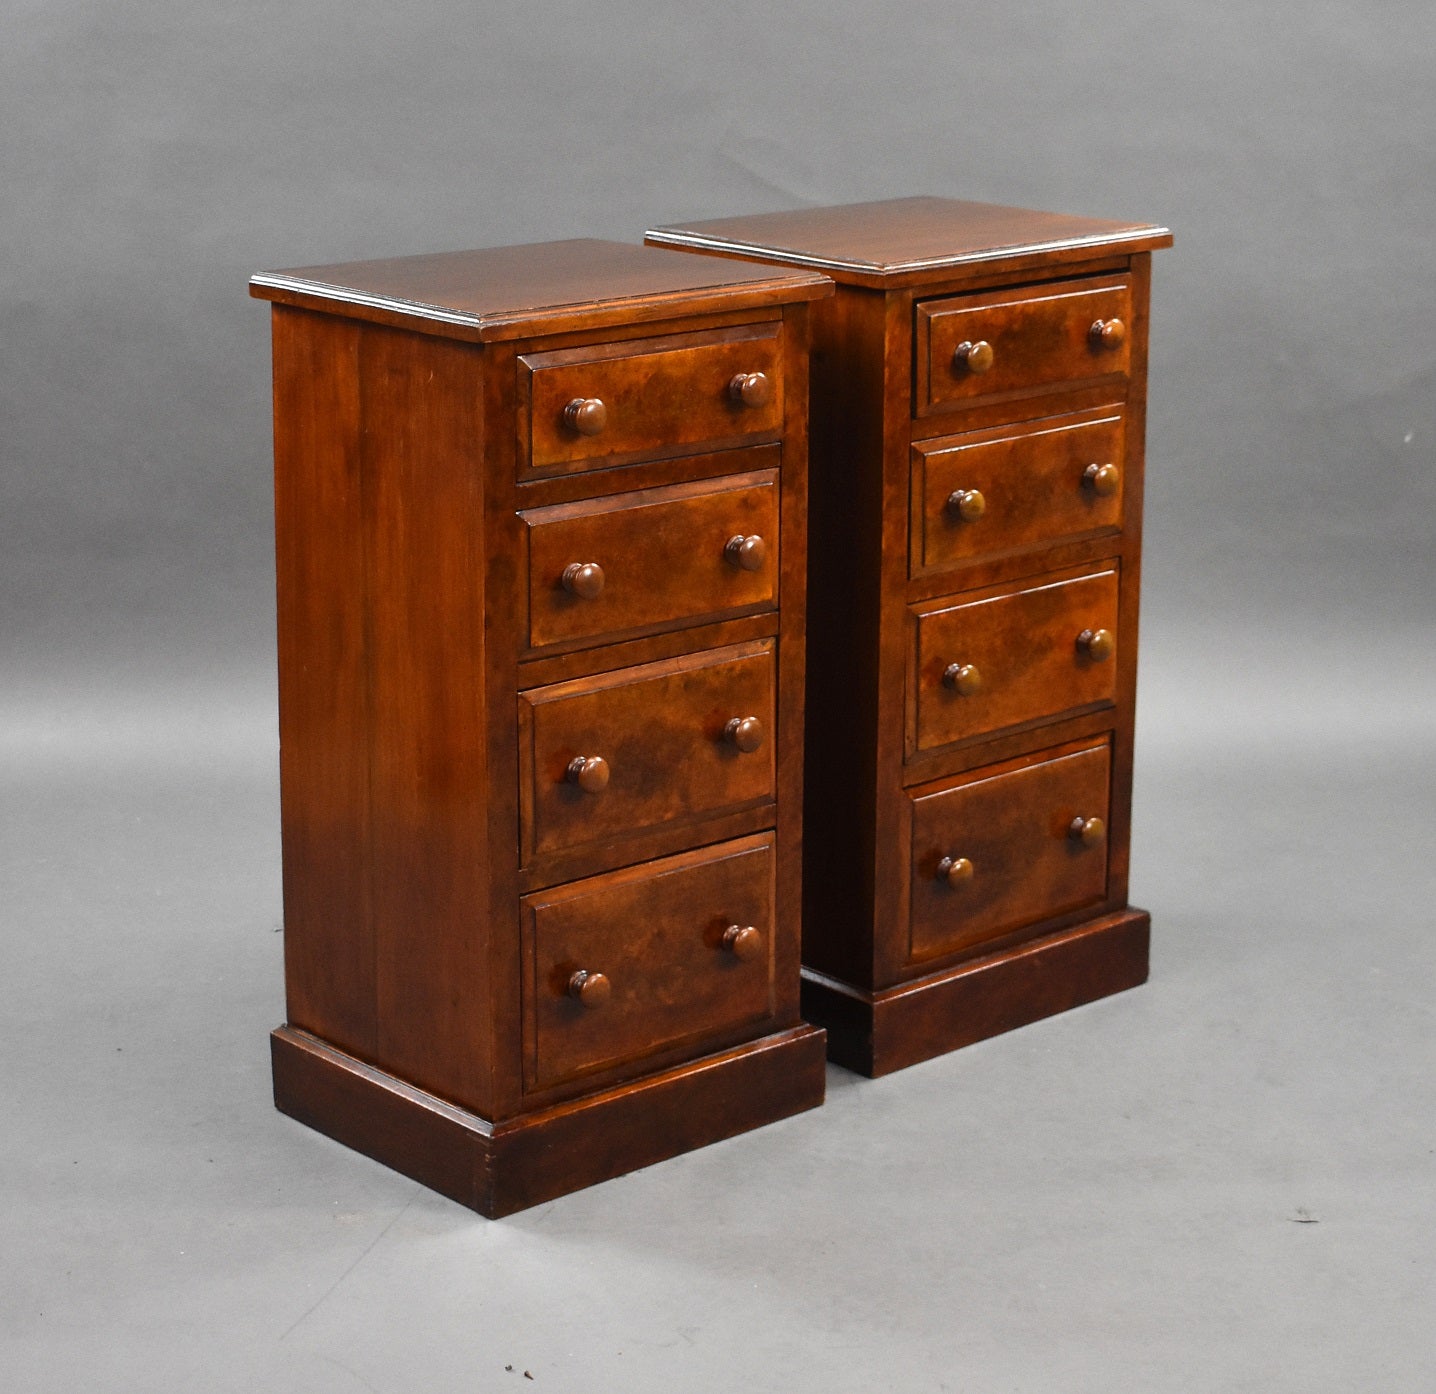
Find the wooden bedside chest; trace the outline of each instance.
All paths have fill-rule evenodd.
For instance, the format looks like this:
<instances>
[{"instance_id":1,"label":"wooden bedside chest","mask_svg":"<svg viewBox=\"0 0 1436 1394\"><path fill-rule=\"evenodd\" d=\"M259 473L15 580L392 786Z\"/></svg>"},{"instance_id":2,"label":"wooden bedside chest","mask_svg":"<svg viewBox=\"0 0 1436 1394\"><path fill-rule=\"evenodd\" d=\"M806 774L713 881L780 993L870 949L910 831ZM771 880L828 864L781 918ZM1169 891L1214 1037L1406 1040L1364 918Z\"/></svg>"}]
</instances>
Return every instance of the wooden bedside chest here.
<instances>
[{"instance_id":1,"label":"wooden bedside chest","mask_svg":"<svg viewBox=\"0 0 1436 1394\"><path fill-rule=\"evenodd\" d=\"M925 197L656 228L649 244L823 271L839 282L836 298L814 309L803 1001L806 1016L827 1026L833 1059L875 1076L1145 981L1150 920L1127 902L1150 251L1171 244L1166 230Z\"/></svg>"},{"instance_id":2,"label":"wooden bedside chest","mask_svg":"<svg viewBox=\"0 0 1436 1394\"><path fill-rule=\"evenodd\" d=\"M833 287L814 272L725 264L615 242L573 241L257 275L251 292L273 304L280 730L288 1023L273 1034L275 1097L279 1109L492 1217L819 1104L824 1092L824 1034L798 1018L808 303Z\"/></svg>"}]
</instances>

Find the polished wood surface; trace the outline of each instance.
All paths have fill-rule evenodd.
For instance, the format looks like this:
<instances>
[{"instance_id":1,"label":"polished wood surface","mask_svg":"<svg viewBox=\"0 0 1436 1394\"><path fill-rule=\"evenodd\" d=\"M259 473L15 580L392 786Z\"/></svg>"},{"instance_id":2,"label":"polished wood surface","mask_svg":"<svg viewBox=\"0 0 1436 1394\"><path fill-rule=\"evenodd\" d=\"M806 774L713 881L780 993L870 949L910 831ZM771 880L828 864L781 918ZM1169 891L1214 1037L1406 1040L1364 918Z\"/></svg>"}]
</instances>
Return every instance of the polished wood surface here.
<instances>
[{"instance_id":1,"label":"polished wood surface","mask_svg":"<svg viewBox=\"0 0 1436 1394\"><path fill-rule=\"evenodd\" d=\"M772 836L766 835L642 864L524 897L523 949L532 969L525 974L525 1071L530 1085L541 1090L593 1071L640 1067L645 1058L679 1044L698 1046L723 1031L771 1020L775 1006L772 926L775 920ZM572 994L569 983L578 972L602 975L612 988L598 1008ZM733 924L752 928L762 952L741 958L724 940Z\"/></svg>"},{"instance_id":2,"label":"polished wood surface","mask_svg":"<svg viewBox=\"0 0 1436 1394\"><path fill-rule=\"evenodd\" d=\"M764 740L765 729L773 729L777 695L775 646L770 640L696 653L526 691L519 698L521 828L526 859L569 847L602 842L620 856L624 837L657 826L689 821L774 800L777 792L774 746ZM582 773L571 775L575 762L602 762L602 780L585 782Z\"/></svg>"},{"instance_id":3,"label":"polished wood surface","mask_svg":"<svg viewBox=\"0 0 1436 1394\"><path fill-rule=\"evenodd\" d=\"M624 637L769 607L777 604L779 568L778 535L778 472L761 471L522 511L528 574L528 645L531 649ZM596 568L602 575L602 584L582 590L564 580L572 566ZM734 564L727 551L733 537L756 537L751 565Z\"/></svg>"},{"instance_id":4,"label":"polished wood surface","mask_svg":"<svg viewBox=\"0 0 1436 1394\"><path fill-rule=\"evenodd\" d=\"M887 291L996 267L1008 272L1058 267L1105 252L1127 256L1171 245L1171 234L1161 227L935 197L922 196L725 218L650 229L645 240L652 245L677 247L716 255L819 269L841 283Z\"/></svg>"},{"instance_id":5,"label":"polished wood surface","mask_svg":"<svg viewBox=\"0 0 1436 1394\"><path fill-rule=\"evenodd\" d=\"M831 282L820 274L700 264L656 249L594 239L575 240L427 254L260 273L250 279L251 295L274 302L414 330L430 335L493 343L574 330L615 329L715 311L759 310L829 295Z\"/></svg>"},{"instance_id":6,"label":"polished wood surface","mask_svg":"<svg viewBox=\"0 0 1436 1394\"><path fill-rule=\"evenodd\" d=\"M282 1108L486 1211L498 1214L821 1101L821 1033L798 1024L805 602L808 299L832 288L818 277L715 272L688 258L624 249L613 275L602 245L520 253L326 273L324 293L256 286L274 305L277 521L287 1024L275 1037L276 1098ZM534 382L553 381L556 427L583 443L619 439L623 450L534 464ZM419 312L372 305L366 295L429 285ZM709 398L690 437L678 408L703 382ZM458 1184L453 1167L479 1167L488 1179ZM428 313L447 298L462 302L449 319ZM528 267L504 286L503 267Z\"/></svg>"},{"instance_id":7,"label":"polished wood surface","mask_svg":"<svg viewBox=\"0 0 1436 1394\"><path fill-rule=\"evenodd\" d=\"M1123 323L1103 316L1130 316L1130 291L1125 278L1086 278L1009 291L995 291L922 302L916 306L916 350L918 355L916 415L925 415L990 398L1038 395L1061 383L1125 376L1131 364L1126 334L1096 333L1093 326ZM984 351L980 370L975 367L975 339Z\"/></svg>"},{"instance_id":8,"label":"polished wood surface","mask_svg":"<svg viewBox=\"0 0 1436 1394\"><path fill-rule=\"evenodd\" d=\"M1121 468L1124 456L1124 423L1120 407L1076 417L1054 418L918 443L912 451L911 564L913 576L937 575L962 568L976 560L1045 548L1056 542L1118 532L1122 521ZM952 505L954 496L964 499L973 493L981 495L981 509Z\"/></svg>"},{"instance_id":9,"label":"polished wood surface","mask_svg":"<svg viewBox=\"0 0 1436 1394\"><path fill-rule=\"evenodd\" d=\"M804 934L804 1010L829 1029L835 1059L872 1072L895 1068L1144 980L1148 919L1127 907L1133 723L1140 585L1150 253L1172 241L1165 229L934 199L909 199L655 228L649 242L730 259L823 268L840 283L835 299L813 306L813 427ZM981 805L985 788L1017 790L1019 798L996 797L978 846L923 844L915 873L914 810ZM1079 809L1024 771L1069 747L1106 752ZM1050 803L1041 838L1012 817Z\"/></svg>"},{"instance_id":10,"label":"polished wood surface","mask_svg":"<svg viewBox=\"0 0 1436 1394\"><path fill-rule=\"evenodd\" d=\"M1107 808L1110 764L1106 740L1061 752L1029 756L914 792L912 808L912 894L910 960L916 962L947 955L1031 923L1102 902L1106 892L1106 856L1100 833ZM1097 836L1072 835L1076 819L1096 825ZM954 881L954 863L966 863L967 870Z\"/></svg>"},{"instance_id":11,"label":"polished wood surface","mask_svg":"<svg viewBox=\"0 0 1436 1394\"><path fill-rule=\"evenodd\" d=\"M779 438L784 417L779 363L781 320L687 334L522 355L520 365L521 426L527 427L520 448L532 473L593 468L638 458L690 453L697 449L735 446ZM761 389L735 394L731 383L751 377L761 382Z\"/></svg>"}]
</instances>

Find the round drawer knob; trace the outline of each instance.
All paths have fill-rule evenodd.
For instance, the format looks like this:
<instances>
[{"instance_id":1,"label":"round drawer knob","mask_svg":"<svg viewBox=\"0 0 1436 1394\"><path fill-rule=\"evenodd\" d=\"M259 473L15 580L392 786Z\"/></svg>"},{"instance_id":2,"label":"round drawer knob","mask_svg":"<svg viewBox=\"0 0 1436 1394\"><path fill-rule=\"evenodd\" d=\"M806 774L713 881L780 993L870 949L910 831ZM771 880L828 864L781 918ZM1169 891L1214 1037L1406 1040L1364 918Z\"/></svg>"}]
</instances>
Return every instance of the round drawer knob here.
<instances>
[{"instance_id":1,"label":"round drawer knob","mask_svg":"<svg viewBox=\"0 0 1436 1394\"><path fill-rule=\"evenodd\" d=\"M1105 823L1099 816L1088 817L1076 816L1069 827L1069 837L1088 847L1095 847L1103 842L1105 835Z\"/></svg>"},{"instance_id":2,"label":"round drawer knob","mask_svg":"<svg viewBox=\"0 0 1436 1394\"><path fill-rule=\"evenodd\" d=\"M570 997L576 1000L585 1008L594 1009L603 1006L611 996L611 983L604 973L578 969L570 978L567 990Z\"/></svg>"},{"instance_id":3,"label":"round drawer knob","mask_svg":"<svg viewBox=\"0 0 1436 1394\"><path fill-rule=\"evenodd\" d=\"M577 756L566 767L566 780L588 793L595 794L602 792L608 786L611 770L606 760L600 756L587 757Z\"/></svg>"},{"instance_id":4,"label":"round drawer knob","mask_svg":"<svg viewBox=\"0 0 1436 1394\"><path fill-rule=\"evenodd\" d=\"M596 599L604 589L605 575L601 566L592 562L569 564L564 570L561 580L563 588L570 593L584 599Z\"/></svg>"},{"instance_id":5,"label":"round drawer knob","mask_svg":"<svg viewBox=\"0 0 1436 1394\"><path fill-rule=\"evenodd\" d=\"M725 559L738 569L753 572L760 570L766 558L766 543L760 535L754 534L749 536L738 535L729 539L724 548Z\"/></svg>"},{"instance_id":6,"label":"round drawer knob","mask_svg":"<svg viewBox=\"0 0 1436 1394\"><path fill-rule=\"evenodd\" d=\"M984 340L961 342L954 351L953 366L955 371L965 371L975 374L984 374L994 366L995 356L991 343Z\"/></svg>"},{"instance_id":7,"label":"round drawer knob","mask_svg":"<svg viewBox=\"0 0 1436 1394\"><path fill-rule=\"evenodd\" d=\"M1120 473L1116 465L1110 463L1102 464L1092 463L1087 466L1082 476L1083 484L1098 496L1109 497L1116 494L1120 486Z\"/></svg>"},{"instance_id":8,"label":"round drawer knob","mask_svg":"<svg viewBox=\"0 0 1436 1394\"><path fill-rule=\"evenodd\" d=\"M1094 345L1100 348L1118 348L1126 341L1127 327L1119 317L1104 320L1100 319L1094 322L1089 331L1090 338Z\"/></svg>"},{"instance_id":9,"label":"round drawer knob","mask_svg":"<svg viewBox=\"0 0 1436 1394\"><path fill-rule=\"evenodd\" d=\"M772 383L763 371L736 375L729 382L729 395L735 401L750 407L760 407L768 404L772 397Z\"/></svg>"},{"instance_id":10,"label":"round drawer knob","mask_svg":"<svg viewBox=\"0 0 1436 1394\"><path fill-rule=\"evenodd\" d=\"M732 718L725 724L724 737L741 752L752 753L761 747L765 738L764 728L760 719L753 716L739 718Z\"/></svg>"},{"instance_id":11,"label":"round drawer knob","mask_svg":"<svg viewBox=\"0 0 1436 1394\"><path fill-rule=\"evenodd\" d=\"M1077 637L1077 646L1079 651L1095 662L1107 661L1115 651L1115 637L1108 629L1098 628L1096 629L1084 629Z\"/></svg>"},{"instance_id":12,"label":"round drawer knob","mask_svg":"<svg viewBox=\"0 0 1436 1394\"><path fill-rule=\"evenodd\" d=\"M982 688L982 676L975 665L952 663L944 670L942 681L945 686L964 697L976 695Z\"/></svg>"},{"instance_id":13,"label":"round drawer knob","mask_svg":"<svg viewBox=\"0 0 1436 1394\"><path fill-rule=\"evenodd\" d=\"M938 865L937 872L939 878L955 889L974 877L974 868L972 862L964 857L944 856Z\"/></svg>"},{"instance_id":14,"label":"round drawer knob","mask_svg":"<svg viewBox=\"0 0 1436 1394\"><path fill-rule=\"evenodd\" d=\"M580 435L595 436L603 431L607 422L607 410L604 402L597 398L577 398L570 401L563 409L563 420L566 426Z\"/></svg>"},{"instance_id":15,"label":"round drawer knob","mask_svg":"<svg viewBox=\"0 0 1436 1394\"><path fill-rule=\"evenodd\" d=\"M742 926L735 924L727 927L723 935L722 946L740 960L746 962L755 960L762 956L764 949L764 942L762 932L752 925Z\"/></svg>"},{"instance_id":16,"label":"round drawer knob","mask_svg":"<svg viewBox=\"0 0 1436 1394\"><path fill-rule=\"evenodd\" d=\"M949 513L964 522L975 522L983 516L986 510L986 501L984 496L978 489L957 490L950 494L946 502L946 506Z\"/></svg>"}]
</instances>

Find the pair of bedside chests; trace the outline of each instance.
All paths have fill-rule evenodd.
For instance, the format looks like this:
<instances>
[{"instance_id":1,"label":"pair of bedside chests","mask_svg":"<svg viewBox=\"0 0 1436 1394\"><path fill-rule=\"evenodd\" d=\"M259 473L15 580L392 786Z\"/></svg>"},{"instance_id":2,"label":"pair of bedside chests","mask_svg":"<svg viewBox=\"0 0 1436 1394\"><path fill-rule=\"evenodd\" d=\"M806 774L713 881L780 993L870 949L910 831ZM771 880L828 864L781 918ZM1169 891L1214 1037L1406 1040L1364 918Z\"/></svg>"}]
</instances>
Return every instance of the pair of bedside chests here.
<instances>
[{"instance_id":1,"label":"pair of bedside chests","mask_svg":"<svg viewBox=\"0 0 1436 1394\"><path fill-rule=\"evenodd\" d=\"M1171 244L1167 230L926 197L657 228L643 246L576 241L303 269L254 277L252 293L273 302L278 625L287 1023L273 1034L274 1095L280 1109L486 1215L502 1215L821 1103L826 1058L876 1076L1146 980L1149 918L1126 903L1151 251Z\"/></svg>"}]
</instances>

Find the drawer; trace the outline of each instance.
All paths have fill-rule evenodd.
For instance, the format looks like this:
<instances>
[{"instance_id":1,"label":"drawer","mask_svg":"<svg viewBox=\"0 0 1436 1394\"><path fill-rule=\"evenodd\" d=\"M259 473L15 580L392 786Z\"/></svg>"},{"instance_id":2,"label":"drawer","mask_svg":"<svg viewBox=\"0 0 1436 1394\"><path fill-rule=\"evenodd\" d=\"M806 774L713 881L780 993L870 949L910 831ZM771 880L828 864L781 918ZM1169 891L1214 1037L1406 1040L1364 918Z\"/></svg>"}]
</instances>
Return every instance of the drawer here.
<instances>
[{"instance_id":1,"label":"drawer","mask_svg":"<svg viewBox=\"0 0 1436 1394\"><path fill-rule=\"evenodd\" d=\"M555 505L519 513L526 539L529 648L617 639L772 608L778 595L778 472L764 471L620 494L597 500Z\"/></svg>"},{"instance_id":2,"label":"drawer","mask_svg":"<svg viewBox=\"0 0 1436 1394\"><path fill-rule=\"evenodd\" d=\"M1108 569L970 599L917 613L909 738L910 753L1113 702L1116 689L1118 626L1118 574L1114 565Z\"/></svg>"},{"instance_id":3,"label":"drawer","mask_svg":"<svg viewBox=\"0 0 1436 1394\"><path fill-rule=\"evenodd\" d=\"M916 308L917 374L915 411L920 416L1000 395L1027 395L1064 384L1128 374L1130 359L1131 295L1127 277L1109 277L1064 282L922 302Z\"/></svg>"},{"instance_id":4,"label":"drawer","mask_svg":"<svg viewBox=\"0 0 1436 1394\"><path fill-rule=\"evenodd\" d=\"M975 560L1118 530L1121 526L1125 467L1124 422L1119 408L1079 418L1054 418L921 444L912 450L910 575L917 577L940 573Z\"/></svg>"},{"instance_id":5,"label":"drawer","mask_svg":"<svg viewBox=\"0 0 1436 1394\"><path fill-rule=\"evenodd\" d=\"M763 834L530 894L521 900L525 964L525 1077L530 1089L547 1088L586 1073L618 1067L681 1044L687 1045L771 1018L774 1012L774 851L772 834Z\"/></svg>"},{"instance_id":6,"label":"drawer","mask_svg":"<svg viewBox=\"0 0 1436 1394\"><path fill-rule=\"evenodd\" d=\"M652 456L667 456L779 438L783 420L780 320L723 329L529 354L519 356L519 476L549 475L609 466Z\"/></svg>"},{"instance_id":7,"label":"drawer","mask_svg":"<svg viewBox=\"0 0 1436 1394\"><path fill-rule=\"evenodd\" d=\"M775 651L770 639L684 656L523 692L519 698L521 818L526 863L537 856L764 803L775 797Z\"/></svg>"},{"instance_id":8,"label":"drawer","mask_svg":"<svg viewBox=\"0 0 1436 1394\"><path fill-rule=\"evenodd\" d=\"M912 798L910 960L917 961L954 952L1036 922L1095 904L1106 898L1110 757L1108 740L1044 753L966 774L956 781Z\"/></svg>"}]
</instances>

